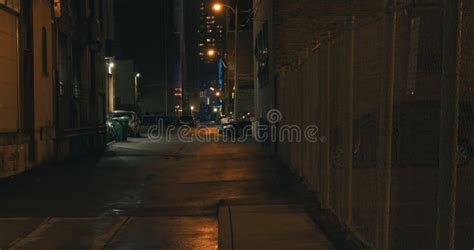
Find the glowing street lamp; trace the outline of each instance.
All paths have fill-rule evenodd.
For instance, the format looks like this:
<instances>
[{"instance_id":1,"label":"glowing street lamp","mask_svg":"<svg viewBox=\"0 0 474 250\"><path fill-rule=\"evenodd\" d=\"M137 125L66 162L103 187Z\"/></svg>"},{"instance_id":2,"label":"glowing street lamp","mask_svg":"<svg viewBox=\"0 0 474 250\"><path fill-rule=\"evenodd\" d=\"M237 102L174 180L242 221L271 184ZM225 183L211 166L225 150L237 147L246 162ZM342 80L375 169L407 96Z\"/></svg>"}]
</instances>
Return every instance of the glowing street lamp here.
<instances>
[{"instance_id":1,"label":"glowing street lamp","mask_svg":"<svg viewBox=\"0 0 474 250\"><path fill-rule=\"evenodd\" d=\"M214 57L216 55L216 51L214 49L210 49L207 51L207 55L210 57Z\"/></svg>"},{"instance_id":2,"label":"glowing street lamp","mask_svg":"<svg viewBox=\"0 0 474 250\"><path fill-rule=\"evenodd\" d=\"M135 90L134 88L135 94L135 101L138 101L138 96L139 98L138 91L138 80L140 77L141 76L140 73L137 73L135 76L135 87L134 85Z\"/></svg>"},{"instance_id":3,"label":"glowing street lamp","mask_svg":"<svg viewBox=\"0 0 474 250\"><path fill-rule=\"evenodd\" d=\"M217 12L218 12L222 11L223 7L224 6L220 3L214 3L212 7L213 10Z\"/></svg>"}]
</instances>

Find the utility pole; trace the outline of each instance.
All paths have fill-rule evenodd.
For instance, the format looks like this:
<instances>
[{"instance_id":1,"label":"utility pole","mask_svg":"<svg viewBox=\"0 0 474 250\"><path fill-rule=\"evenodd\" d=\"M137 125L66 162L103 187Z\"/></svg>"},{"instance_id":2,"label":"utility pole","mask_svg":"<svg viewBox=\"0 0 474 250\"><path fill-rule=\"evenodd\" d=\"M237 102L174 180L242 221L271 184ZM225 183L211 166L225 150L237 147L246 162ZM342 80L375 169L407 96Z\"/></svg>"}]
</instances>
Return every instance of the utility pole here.
<instances>
[{"instance_id":1,"label":"utility pole","mask_svg":"<svg viewBox=\"0 0 474 250\"><path fill-rule=\"evenodd\" d=\"M165 65L165 91L165 113L167 117L168 115L168 94L169 96L168 89L168 63L167 40L167 19L166 12L167 14L166 7L166 1L168 0L162 0L163 6L162 5L163 10L164 28L164 49L165 57L164 55Z\"/></svg>"},{"instance_id":2,"label":"utility pole","mask_svg":"<svg viewBox=\"0 0 474 250\"><path fill-rule=\"evenodd\" d=\"M383 8L385 12L384 16L383 47L383 58L384 62L383 69L384 76L381 83L380 108L379 123L380 121L379 134L379 144L377 160L377 198L376 221L376 230L375 249L384 250L389 250L389 244L390 209L391 189L392 140L393 122L393 106L394 94L395 72L395 53L396 27L397 19L396 12L397 0L385 0Z\"/></svg>"},{"instance_id":3,"label":"utility pole","mask_svg":"<svg viewBox=\"0 0 474 250\"><path fill-rule=\"evenodd\" d=\"M439 160L437 202L437 215L436 248L439 250L454 250L455 234L456 191L457 181L457 166L456 162L458 143L458 124L459 102L459 87L460 83L459 78L459 46L458 41L460 34L458 31L460 1L456 0L444 0L443 57L443 67L441 93L440 135Z\"/></svg>"},{"instance_id":4,"label":"utility pole","mask_svg":"<svg viewBox=\"0 0 474 250\"><path fill-rule=\"evenodd\" d=\"M238 106L238 54L238 50L237 52L238 46L238 40L239 20L239 2L240 1L236 0L236 3L234 11L235 19L235 26L234 47L234 89L235 87L234 94L234 118L237 119L238 111L237 104Z\"/></svg>"}]
</instances>

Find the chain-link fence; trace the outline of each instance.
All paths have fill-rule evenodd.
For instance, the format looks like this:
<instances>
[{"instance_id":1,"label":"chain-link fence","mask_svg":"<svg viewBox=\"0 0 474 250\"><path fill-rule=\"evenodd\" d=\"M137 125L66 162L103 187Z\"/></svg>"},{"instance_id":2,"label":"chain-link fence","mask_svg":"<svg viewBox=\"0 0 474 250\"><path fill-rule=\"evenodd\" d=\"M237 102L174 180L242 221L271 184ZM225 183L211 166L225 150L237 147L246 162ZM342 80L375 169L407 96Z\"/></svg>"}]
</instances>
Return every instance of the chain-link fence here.
<instances>
[{"instance_id":1,"label":"chain-link fence","mask_svg":"<svg viewBox=\"0 0 474 250\"><path fill-rule=\"evenodd\" d=\"M380 13L373 15L351 16L318 36L317 43L309 46L306 56L290 67L279 70L276 83L277 95L277 107L282 113L283 119L280 125L296 125L303 128L309 125L317 125L322 136L318 143L281 141L277 146L281 158L306 180L321 199L322 206L336 215L363 240L374 246L382 246L388 242L389 249L436 249L439 204L445 202L438 195L438 188L444 186L440 176L441 138L442 110L447 108L442 101L443 51L443 12L439 2L418 6L400 4L392 14ZM458 57L460 84L458 153L457 164L456 231L456 249L471 249L474 245L474 189L471 183L474 179L474 70L474 43L467 38L473 34L474 18L468 13L474 11L474 4L461 4L459 23L461 37Z\"/></svg>"}]
</instances>

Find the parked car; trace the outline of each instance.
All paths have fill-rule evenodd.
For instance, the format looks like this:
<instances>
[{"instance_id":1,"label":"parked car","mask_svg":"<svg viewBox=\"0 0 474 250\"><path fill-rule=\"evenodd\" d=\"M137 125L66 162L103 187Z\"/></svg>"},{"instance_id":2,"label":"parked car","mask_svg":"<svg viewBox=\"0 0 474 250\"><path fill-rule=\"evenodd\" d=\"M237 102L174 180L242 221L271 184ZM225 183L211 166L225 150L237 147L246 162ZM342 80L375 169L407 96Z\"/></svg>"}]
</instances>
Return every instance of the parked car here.
<instances>
[{"instance_id":1,"label":"parked car","mask_svg":"<svg viewBox=\"0 0 474 250\"><path fill-rule=\"evenodd\" d=\"M129 136L133 136L138 137L140 136L140 129L142 124L141 120L139 116L136 112L132 111L127 111L117 110L119 111L115 111L111 114L111 118L117 118L126 117L129 119L128 126L128 132Z\"/></svg>"},{"instance_id":2,"label":"parked car","mask_svg":"<svg viewBox=\"0 0 474 250\"><path fill-rule=\"evenodd\" d=\"M221 117L221 124L219 127L219 132L223 134L235 136L241 136L250 135L251 131L251 125L252 125L250 113L247 114L249 115L243 115L236 119L235 120L233 116L229 116Z\"/></svg>"},{"instance_id":3,"label":"parked car","mask_svg":"<svg viewBox=\"0 0 474 250\"><path fill-rule=\"evenodd\" d=\"M196 126L196 122L193 116L183 116L178 119L178 126L187 126L194 127Z\"/></svg>"},{"instance_id":4,"label":"parked car","mask_svg":"<svg viewBox=\"0 0 474 250\"><path fill-rule=\"evenodd\" d=\"M223 115L225 116L221 116L220 119L220 124L222 125L226 125L230 123L233 119L233 117L229 115Z\"/></svg>"}]
</instances>

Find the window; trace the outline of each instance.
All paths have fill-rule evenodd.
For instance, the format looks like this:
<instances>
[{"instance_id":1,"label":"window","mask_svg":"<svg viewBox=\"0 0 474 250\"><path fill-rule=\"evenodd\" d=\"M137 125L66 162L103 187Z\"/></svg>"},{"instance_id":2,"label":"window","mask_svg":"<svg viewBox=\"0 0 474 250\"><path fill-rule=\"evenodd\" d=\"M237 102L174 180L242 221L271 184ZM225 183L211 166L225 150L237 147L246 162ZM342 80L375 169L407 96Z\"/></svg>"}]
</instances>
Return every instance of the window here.
<instances>
[{"instance_id":1,"label":"window","mask_svg":"<svg viewBox=\"0 0 474 250\"><path fill-rule=\"evenodd\" d=\"M43 27L42 30L42 70L44 75L48 75L48 52L47 35L47 31L45 27Z\"/></svg>"},{"instance_id":2,"label":"window","mask_svg":"<svg viewBox=\"0 0 474 250\"><path fill-rule=\"evenodd\" d=\"M64 86L68 81L69 80L68 73L68 64L69 66L68 57L68 38L64 33L60 33L59 35L58 52L59 53L58 60L58 73L57 77L58 77L57 81L58 85L58 93L59 97L63 96L64 94Z\"/></svg>"}]
</instances>

